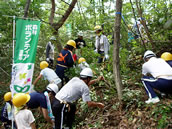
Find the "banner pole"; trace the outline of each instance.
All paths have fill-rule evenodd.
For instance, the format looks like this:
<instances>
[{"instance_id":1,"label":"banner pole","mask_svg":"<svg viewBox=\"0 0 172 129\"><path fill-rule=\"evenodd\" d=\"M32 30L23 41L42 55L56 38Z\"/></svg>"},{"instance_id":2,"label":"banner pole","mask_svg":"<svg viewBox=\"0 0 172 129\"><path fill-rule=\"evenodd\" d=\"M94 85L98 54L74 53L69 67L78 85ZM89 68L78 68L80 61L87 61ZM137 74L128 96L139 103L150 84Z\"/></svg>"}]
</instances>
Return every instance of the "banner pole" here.
<instances>
[{"instance_id":1,"label":"banner pole","mask_svg":"<svg viewBox=\"0 0 172 129\"><path fill-rule=\"evenodd\" d=\"M13 61L12 65L14 64L14 60L15 46L15 18L17 17L13 16ZM12 129L14 129L14 106L12 104Z\"/></svg>"},{"instance_id":2,"label":"banner pole","mask_svg":"<svg viewBox=\"0 0 172 129\"><path fill-rule=\"evenodd\" d=\"M14 55L15 51L14 53L15 47L15 16L13 16L13 65L14 63Z\"/></svg>"}]
</instances>

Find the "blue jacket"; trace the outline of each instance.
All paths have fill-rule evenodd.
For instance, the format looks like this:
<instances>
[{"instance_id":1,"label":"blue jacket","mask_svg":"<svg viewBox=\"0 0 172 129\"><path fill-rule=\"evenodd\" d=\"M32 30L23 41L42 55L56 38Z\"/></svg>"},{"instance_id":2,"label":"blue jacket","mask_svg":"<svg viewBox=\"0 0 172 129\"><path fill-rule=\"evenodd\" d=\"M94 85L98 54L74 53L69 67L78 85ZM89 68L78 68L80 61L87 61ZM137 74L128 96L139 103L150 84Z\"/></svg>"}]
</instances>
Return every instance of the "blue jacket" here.
<instances>
[{"instance_id":1,"label":"blue jacket","mask_svg":"<svg viewBox=\"0 0 172 129\"><path fill-rule=\"evenodd\" d=\"M73 55L72 51L68 50L64 48L61 52L60 54L59 52L59 55L57 59L57 65L62 67L69 68L67 67L72 67L74 64Z\"/></svg>"}]
</instances>

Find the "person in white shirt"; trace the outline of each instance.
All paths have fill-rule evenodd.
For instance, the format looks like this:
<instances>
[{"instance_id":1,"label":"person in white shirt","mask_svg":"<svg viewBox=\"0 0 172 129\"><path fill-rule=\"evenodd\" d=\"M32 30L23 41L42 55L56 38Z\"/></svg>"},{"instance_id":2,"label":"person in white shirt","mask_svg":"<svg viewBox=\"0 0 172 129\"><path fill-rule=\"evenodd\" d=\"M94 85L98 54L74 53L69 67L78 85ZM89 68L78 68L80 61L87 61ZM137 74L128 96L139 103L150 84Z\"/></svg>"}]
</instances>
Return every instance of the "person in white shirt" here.
<instances>
[{"instance_id":1,"label":"person in white shirt","mask_svg":"<svg viewBox=\"0 0 172 129\"><path fill-rule=\"evenodd\" d=\"M99 55L100 53L100 56L98 60L98 63L100 63L104 61L104 60L108 60L109 58L108 51L109 53L109 43L107 38L102 32L102 27L98 25L94 27L95 31L95 32L97 36L96 37L95 46L95 50L94 51L98 53Z\"/></svg>"},{"instance_id":2,"label":"person in white shirt","mask_svg":"<svg viewBox=\"0 0 172 129\"><path fill-rule=\"evenodd\" d=\"M153 89L156 89L163 93L172 93L172 69L165 60L156 57L155 53L151 52L153 51L147 50L144 55L144 59L145 63L143 64L142 69L143 78L141 79L144 86L146 90L147 95L148 93L149 99L146 101L145 101L147 104L152 103L156 103L160 101ZM152 77L147 76L149 73Z\"/></svg>"},{"instance_id":3,"label":"person in white shirt","mask_svg":"<svg viewBox=\"0 0 172 129\"><path fill-rule=\"evenodd\" d=\"M59 89L61 88L62 84L61 85L61 80L57 75L53 69L47 67L50 65L45 61L42 61L40 64L40 68L42 69L40 73L40 74L33 83L33 86L35 86L35 85L42 76L43 76L45 80L48 80L50 84L56 84Z\"/></svg>"},{"instance_id":4,"label":"person in white shirt","mask_svg":"<svg viewBox=\"0 0 172 129\"><path fill-rule=\"evenodd\" d=\"M89 64L86 62L85 58L81 57L80 59L79 57L78 63L78 67L79 67L81 71L86 68L90 68ZM97 79L91 80L88 84L88 86L93 84L102 80L104 80L104 77L103 76L99 76Z\"/></svg>"},{"instance_id":5,"label":"person in white shirt","mask_svg":"<svg viewBox=\"0 0 172 129\"><path fill-rule=\"evenodd\" d=\"M74 77L65 85L62 88L56 95L54 100L52 102L52 108L53 114L55 117L55 129L62 129L64 124L69 128L67 129L72 129L72 125L75 118L76 106L74 102L75 102L79 99L82 98L83 101L87 103L88 107L95 107L104 108L104 104L103 103L91 101L90 95L90 91L88 85L91 80L91 79L93 76L92 70L90 68L86 68L82 70L80 74L80 78L76 77Z\"/></svg>"},{"instance_id":6,"label":"person in white shirt","mask_svg":"<svg viewBox=\"0 0 172 129\"><path fill-rule=\"evenodd\" d=\"M17 129L36 129L35 123L35 119L31 111L27 109L26 103L30 100L30 95L28 94L22 93L18 93L15 95L14 96L12 100L15 107L15 120L17 125Z\"/></svg>"}]
</instances>

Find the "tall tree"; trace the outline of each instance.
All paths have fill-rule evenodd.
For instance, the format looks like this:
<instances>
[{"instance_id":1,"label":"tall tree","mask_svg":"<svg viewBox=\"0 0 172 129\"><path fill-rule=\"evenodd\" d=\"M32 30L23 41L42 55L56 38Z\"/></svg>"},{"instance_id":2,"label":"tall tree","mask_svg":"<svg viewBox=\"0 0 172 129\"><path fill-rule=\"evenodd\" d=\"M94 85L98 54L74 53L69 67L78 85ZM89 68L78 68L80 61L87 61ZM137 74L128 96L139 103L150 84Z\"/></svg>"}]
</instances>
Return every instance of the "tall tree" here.
<instances>
[{"instance_id":1,"label":"tall tree","mask_svg":"<svg viewBox=\"0 0 172 129\"><path fill-rule=\"evenodd\" d=\"M155 44L154 46L153 40L149 32L149 30L146 24L145 20L142 20L142 24L145 30L151 44L153 49L155 49ZM143 13L140 2L137 1L139 0L136 0L136 5L138 12L139 15L142 19L143 17Z\"/></svg>"},{"instance_id":2,"label":"tall tree","mask_svg":"<svg viewBox=\"0 0 172 129\"><path fill-rule=\"evenodd\" d=\"M114 42L113 57L113 70L115 82L117 88L118 96L119 100L122 100L122 84L120 72L120 68L119 64L120 66L119 52L120 36L120 29L121 21L122 5L122 0L116 0L116 15L115 20L114 31L115 29L114 34Z\"/></svg>"},{"instance_id":3,"label":"tall tree","mask_svg":"<svg viewBox=\"0 0 172 129\"><path fill-rule=\"evenodd\" d=\"M58 30L64 23L68 17L71 13L77 1L78 0L72 0L72 1L68 8L65 12L64 14L58 22L54 23L53 24L54 29L58 32Z\"/></svg>"},{"instance_id":4,"label":"tall tree","mask_svg":"<svg viewBox=\"0 0 172 129\"><path fill-rule=\"evenodd\" d=\"M52 26L53 23L55 10L55 0L51 0L51 2L52 6L50 15L49 20L49 21Z\"/></svg>"},{"instance_id":5,"label":"tall tree","mask_svg":"<svg viewBox=\"0 0 172 129\"><path fill-rule=\"evenodd\" d=\"M31 0L27 0L25 6L24 13L24 17L25 19L28 15L28 12Z\"/></svg>"},{"instance_id":6,"label":"tall tree","mask_svg":"<svg viewBox=\"0 0 172 129\"><path fill-rule=\"evenodd\" d=\"M71 13L77 1L78 0L72 0L72 1L69 5L68 9L66 10L64 14L60 19L59 21L54 23L53 21L54 17L55 9L55 1L53 0L51 0L52 6L51 12L49 20L50 24L51 24L55 31L54 30L54 35L56 35L58 40L58 42L57 46L59 53L61 51L62 47L60 41L58 37L58 31L61 26L62 28L62 26L65 22Z\"/></svg>"}]
</instances>

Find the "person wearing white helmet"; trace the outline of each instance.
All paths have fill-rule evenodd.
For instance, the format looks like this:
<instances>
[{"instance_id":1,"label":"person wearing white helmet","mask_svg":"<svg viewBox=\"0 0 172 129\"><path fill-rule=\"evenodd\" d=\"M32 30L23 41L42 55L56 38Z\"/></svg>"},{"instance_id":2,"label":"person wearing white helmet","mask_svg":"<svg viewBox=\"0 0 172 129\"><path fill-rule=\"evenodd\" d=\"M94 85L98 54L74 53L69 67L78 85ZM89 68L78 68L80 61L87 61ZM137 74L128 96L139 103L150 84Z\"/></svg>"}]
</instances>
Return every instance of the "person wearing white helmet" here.
<instances>
[{"instance_id":1,"label":"person wearing white helmet","mask_svg":"<svg viewBox=\"0 0 172 129\"><path fill-rule=\"evenodd\" d=\"M72 129L72 125L75 118L76 106L74 103L75 102L80 98L82 98L82 100L88 104L88 107L95 107L104 108L104 104L103 103L95 102L91 101L91 99L89 93L90 92L88 87L89 81L90 83L92 76L93 78L93 73L91 69L90 68L86 68L82 70L80 74L80 78L78 77L74 77L65 85L62 88L56 95L54 100L52 102L52 108L53 114L55 117L55 129L62 129L63 125L65 125L70 129Z\"/></svg>"},{"instance_id":2,"label":"person wearing white helmet","mask_svg":"<svg viewBox=\"0 0 172 129\"><path fill-rule=\"evenodd\" d=\"M54 48L55 50L54 43L56 42L56 38L57 37L54 36L50 37L50 41L47 43L46 48L46 61L49 63L49 67L53 67L54 59Z\"/></svg>"},{"instance_id":3,"label":"person wearing white helmet","mask_svg":"<svg viewBox=\"0 0 172 129\"><path fill-rule=\"evenodd\" d=\"M108 60L109 58L108 51L109 53L109 43L107 37L103 34L103 30L101 26L98 25L94 27L95 32L97 36L96 37L95 45L95 49L94 51L99 54L100 54L100 56L98 60L98 63L100 63L104 61L104 60Z\"/></svg>"},{"instance_id":4,"label":"person wearing white helmet","mask_svg":"<svg viewBox=\"0 0 172 129\"><path fill-rule=\"evenodd\" d=\"M89 64L86 62L85 58L81 57L80 59L79 57L78 63L78 67L79 67L81 71L86 68L90 68ZM90 81L88 85L91 85L102 80L104 80L104 77L103 76L99 76L98 78Z\"/></svg>"},{"instance_id":5,"label":"person wearing white helmet","mask_svg":"<svg viewBox=\"0 0 172 129\"><path fill-rule=\"evenodd\" d=\"M40 107L41 110L43 114L45 120L53 126L54 126L54 117L52 111L51 105L52 101L55 97L56 94L58 93L59 89L56 84L49 84L46 88L46 90L40 93L38 92L34 92L30 93L30 97L31 97L27 104L28 108L33 109Z\"/></svg>"},{"instance_id":6,"label":"person wearing white helmet","mask_svg":"<svg viewBox=\"0 0 172 129\"><path fill-rule=\"evenodd\" d=\"M84 39L83 38L83 32L79 31L81 32L78 32L77 36L78 35L77 39L75 39L76 45L76 55L80 57L81 55L82 57L82 49L80 49L86 46L86 43Z\"/></svg>"},{"instance_id":7,"label":"person wearing white helmet","mask_svg":"<svg viewBox=\"0 0 172 129\"><path fill-rule=\"evenodd\" d=\"M157 58L155 54L155 53L151 52L153 51L147 50L145 53L143 58L145 62L142 67L142 70L143 78L141 79L144 86L147 94L149 98L147 101L145 101L147 104L152 103L156 103L160 101L153 89L157 89L158 90L162 93L172 93L172 68L168 65L166 61L160 58ZM153 77L151 77L147 75L151 75Z\"/></svg>"}]
</instances>

